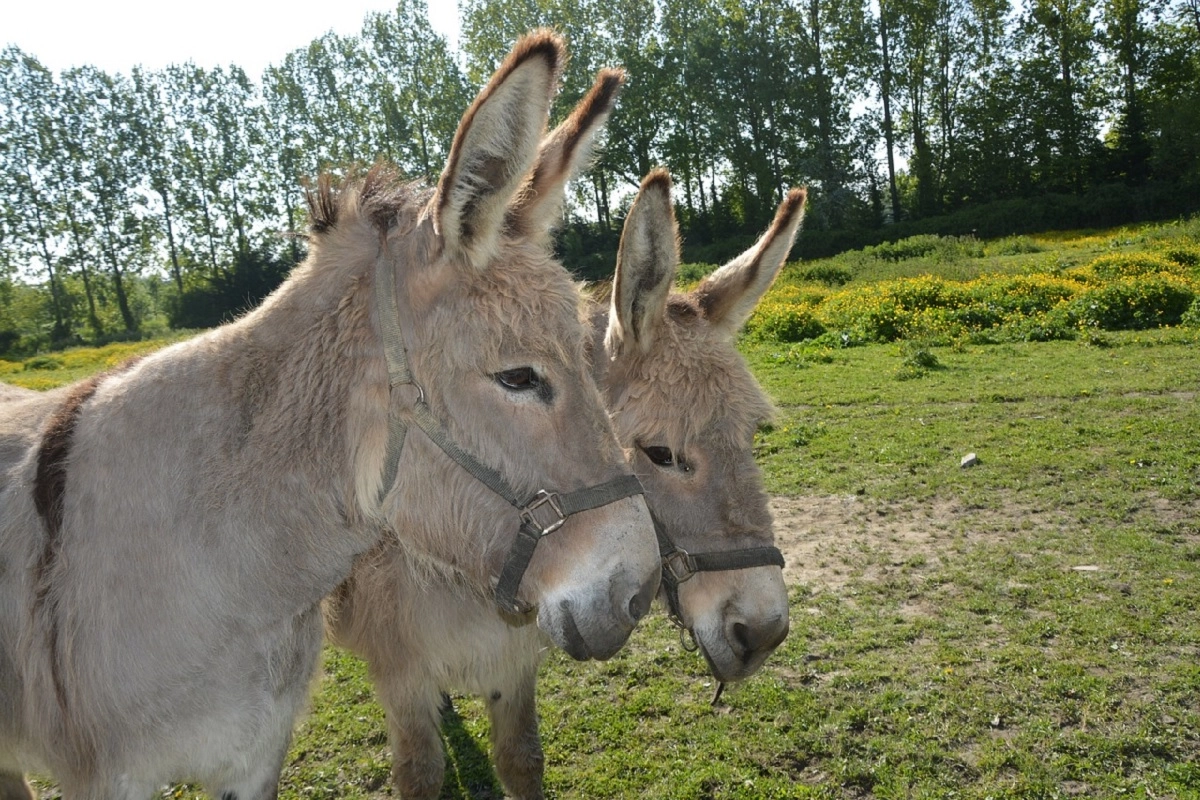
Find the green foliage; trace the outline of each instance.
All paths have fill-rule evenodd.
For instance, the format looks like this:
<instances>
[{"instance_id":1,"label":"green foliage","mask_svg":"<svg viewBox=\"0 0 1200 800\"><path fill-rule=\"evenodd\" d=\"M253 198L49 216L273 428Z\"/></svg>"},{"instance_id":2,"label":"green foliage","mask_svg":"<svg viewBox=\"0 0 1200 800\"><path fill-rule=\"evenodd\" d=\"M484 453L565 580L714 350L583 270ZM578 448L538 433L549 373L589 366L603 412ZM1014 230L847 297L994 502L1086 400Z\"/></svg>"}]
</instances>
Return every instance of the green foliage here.
<instances>
[{"instance_id":1,"label":"green foliage","mask_svg":"<svg viewBox=\"0 0 1200 800\"><path fill-rule=\"evenodd\" d=\"M34 357L26 360L23 365L24 369L29 371L48 370L57 370L63 367L62 359L52 356L47 355Z\"/></svg>"},{"instance_id":2,"label":"green foliage","mask_svg":"<svg viewBox=\"0 0 1200 800\"><path fill-rule=\"evenodd\" d=\"M1049 236L1028 246L1005 246L997 249L1016 252L999 258L988 244L930 237L907 238L886 249L874 248L807 265L789 265L747 324L751 338L789 343L845 335L845 342L887 342L912 338L944 346L957 342L1048 341L1085 335L1095 344L1100 340L1095 330L1134 330L1181 323L1200 286L1200 277L1187 263L1191 229L1181 225L1173 238L1161 229L1123 231L1114 235ZM815 289L803 281L827 271L851 272L844 264L865 259L891 263L898 277L871 280L855 279L832 288ZM963 264L985 262L1008 270L960 280L927 273L906 277L910 264L953 275L968 273ZM931 254L948 259L938 265Z\"/></svg>"},{"instance_id":3,"label":"green foliage","mask_svg":"<svg viewBox=\"0 0 1200 800\"><path fill-rule=\"evenodd\" d=\"M687 286L697 283L705 277L718 269L719 265L715 264L705 263L690 262L688 263L681 263L678 267L676 273L676 283L681 286ZM612 268L610 264L609 272Z\"/></svg>"},{"instance_id":4,"label":"green foliage","mask_svg":"<svg viewBox=\"0 0 1200 800\"><path fill-rule=\"evenodd\" d=\"M1200 269L1200 245L1188 243L1180 243L1163 249L1161 253L1162 257L1173 264L1195 272Z\"/></svg>"},{"instance_id":5,"label":"green foliage","mask_svg":"<svg viewBox=\"0 0 1200 800\"><path fill-rule=\"evenodd\" d=\"M894 262L932 256L934 261L949 261L960 258L984 256L984 246L972 237L949 237L930 234L924 234L865 248L862 251L864 255L875 259Z\"/></svg>"},{"instance_id":6,"label":"green foliage","mask_svg":"<svg viewBox=\"0 0 1200 800\"><path fill-rule=\"evenodd\" d=\"M255 307L284 280L289 269L289 264L264 251L238 253L230 270L220 272L199 286L185 290L176 300L171 310L171 325L175 328L205 328L219 325Z\"/></svg>"},{"instance_id":7,"label":"green foliage","mask_svg":"<svg viewBox=\"0 0 1200 800\"><path fill-rule=\"evenodd\" d=\"M1181 315L1180 324L1191 327L1200 327L1200 297L1193 300L1186 311Z\"/></svg>"},{"instance_id":8,"label":"green foliage","mask_svg":"<svg viewBox=\"0 0 1200 800\"><path fill-rule=\"evenodd\" d=\"M1063 305L1060 312L1069 323L1085 328L1097 328L1105 330L1139 330L1177 324L1196 297L1196 289L1189 281L1172 276L1150 275L1137 278L1122 278L1085 291Z\"/></svg>"},{"instance_id":9,"label":"green foliage","mask_svg":"<svg viewBox=\"0 0 1200 800\"><path fill-rule=\"evenodd\" d=\"M900 348L901 364L896 373L897 378L901 380L909 380L927 375L930 371L943 368L941 363L933 351L930 342L910 341L901 342Z\"/></svg>"},{"instance_id":10,"label":"green foliage","mask_svg":"<svg viewBox=\"0 0 1200 800\"><path fill-rule=\"evenodd\" d=\"M1098 257L1084 267L1071 270L1069 274L1082 280L1093 282L1102 282L1178 271L1178 265L1158 254L1147 252L1119 252Z\"/></svg>"},{"instance_id":11,"label":"green foliage","mask_svg":"<svg viewBox=\"0 0 1200 800\"><path fill-rule=\"evenodd\" d=\"M807 282L820 283L832 287L842 286L850 282L854 277L851 270L835 262L829 261L823 261L811 265L791 264L785 265L784 273L794 275L796 279Z\"/></svg>"},{"instance_id":12,"label":"green foliage","mask_svg":"<svg viewBox=\"0 0 1200 800\"><path fill-rule=\"evenodd\" d=\"M1000 239L984 243L984 254L994 256L1023 255L1041 252L1045 249L1027 236L1008 236Z\"/></svg>"}]
</instances>

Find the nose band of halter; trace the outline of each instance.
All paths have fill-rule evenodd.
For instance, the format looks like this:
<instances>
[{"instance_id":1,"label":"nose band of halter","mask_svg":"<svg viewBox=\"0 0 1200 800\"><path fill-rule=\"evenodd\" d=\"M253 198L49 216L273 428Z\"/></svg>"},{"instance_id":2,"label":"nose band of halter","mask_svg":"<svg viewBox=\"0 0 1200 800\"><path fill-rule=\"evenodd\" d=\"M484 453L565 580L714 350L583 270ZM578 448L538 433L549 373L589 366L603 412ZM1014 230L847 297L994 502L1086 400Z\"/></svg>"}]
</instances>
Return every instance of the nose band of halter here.
<instances>
[{"instance_id":1,"label":"nose band of halter","mask_svg":"<svg viewBox=\"0 0 1200 800\"><path fill-rule=\"evenodd\" d=\"M679 586L697 573L736 570L764 566L784 567L785 563L781 550L773 546L768 546L701 553L691 553L675 545L667 535L665 527L656 515L652 515L662 562L662 584L667 594L669 619L683 632L691 633L683 621L679 598Z\"/></svg>"},{"instance_id":2,"label":"nose band of halter","mask_svg":"<svg viewBox=\"0 0 1200 800\"><path fill-rule=\"evenodd\" d=\"M557 529L573 514L603 506L624 498L642 494L644 490L636 475L623 475L602 484L559 495L541 491L522 507L518 506L522 520L516 539L510 550L495 590L495 599L502 609L516 613L523 613L532 609L515 598L522 578L540 540Z\"/></svg>"},{"instance_id":3,"label":"nose band of halter","mask_svg":"<svg viewBox=\"0 0 1200 800\"><path fill-rule=\"evenodd\" d=\"M533 609L516 598L523 576L541 539L559 529L571 515L610 504L619 500L644 493L641 483L635 475L623 475L601 484L562 494L541 490L527 498L520 497L497 470L483 463L458 445L427 404L424 391L415 381L409 369L395 298L395 276L383 258L377 271L376 304L381 335L388 367L390 389L406 385L415 387L418 396L411 406L412 421L451 459L517 510L521 520L517 535L503 566L495 590L495 600L504 611L523 614ZM381 504L394 484L407 429L406 424L389 409L389 427L382 482L377 500Z\"/></svg>"}]
</instances>

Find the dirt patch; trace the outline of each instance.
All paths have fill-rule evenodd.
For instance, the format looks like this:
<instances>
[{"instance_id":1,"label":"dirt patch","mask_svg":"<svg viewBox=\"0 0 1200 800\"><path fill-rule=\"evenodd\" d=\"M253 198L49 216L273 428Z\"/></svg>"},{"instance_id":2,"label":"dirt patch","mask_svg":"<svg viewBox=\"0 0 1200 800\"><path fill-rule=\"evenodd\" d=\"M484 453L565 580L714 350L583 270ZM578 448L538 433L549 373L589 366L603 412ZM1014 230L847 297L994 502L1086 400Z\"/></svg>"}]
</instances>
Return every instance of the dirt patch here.
<instances>
[{"instance_id":1,"label":"dirt patch","mask_svg":"<svg viewBox=\"0 0 1200 800\"><path fill-rule=\"evenodd\" d=\"M805 586L809 592L836 591L854 579L877 580L900 568L934 569L947 557L1008 535L1046 530L1085 530L1067 508L1038 509L1013 497L982 508L954 500L937 499L919 503L885 503L853 495L839 496L773 497L769 505L775 521L776 543L785 555L785 579L790 586ZM1151 521L1170 530L1173 536L1185 541L1200 540L1200 502L1177 502L1148 493L1126 512L1124 523ZM1104 568L1074 562L1063 567L1081 570ZM1022 553L1013 553L1016 558L1031 557ZM921 608L912 608L911 613L922 614Z\"/></svg>"},{"instance_id":2,"label":"dirt patch","mask_svg":"<svg viewBox=\"0 0 1200 800\"><path fill-rule=\"evenodd\" d=\"M969 513L956 502L938 501L912 509L864 501L856 496L818 496L797 498L773 497L770 507L775 521L776 542L785 555L785 579L789 585L805 585L813 592L841 589L852 578L871 577L882 568L907 564L938 564L944 550L958 534Z\"/></svg>"},{"instance_id":3,"label":"dirt patch","mask_svg":"<svg viewBox=\"0 0 1200 800\"><path fill-rule=\"evenodd\" d=\"M934 500L919 504L887 504L863 499L857 496L815 496L795 498L773 497L770 506L775 522L776 542L785 555L785 580L791 585L804 585L812 592L838 590L855 578L877 579L894 567L932 568L941 564L944 556L979 541L1013 531L1060 523L1058 516L1017 504L1005 504L1002 509L970 507L957 500Z\"/></svg>"}]
</instances>

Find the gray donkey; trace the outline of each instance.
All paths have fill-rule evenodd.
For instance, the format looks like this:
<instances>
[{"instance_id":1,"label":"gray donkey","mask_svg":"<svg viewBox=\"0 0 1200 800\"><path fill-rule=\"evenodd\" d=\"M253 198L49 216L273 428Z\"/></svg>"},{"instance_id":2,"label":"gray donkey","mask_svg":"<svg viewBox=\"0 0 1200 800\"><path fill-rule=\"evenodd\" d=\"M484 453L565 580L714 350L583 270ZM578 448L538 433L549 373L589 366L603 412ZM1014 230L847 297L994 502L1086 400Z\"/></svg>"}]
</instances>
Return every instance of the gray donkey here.
<instances>
[{"instance_id":1,"label":"gray donkey","mask_svg":"<svg viewBox=\"0 0 1200 800\"><path fill-rule=\"evenodd\" d=\"M401 184L379 167L352 188L336 193L326 179L310 194L312 239L309 257L261 307L237 321L112 372L48 394L6 390L0 403L0 798L30 798L22 770L49 772L71 800L144 800L165 782L196 780L222 800L273 799L292 728L315 670L322 638L321 600L347 578L356 557L385 540L434 573L453 573L467 591L494 595L508 617L528 621L575 658L607 658L622 645L658 590L659 562L650 515L587 368L578 289L550 253L548 231L576 150L582 151L611 108L621 74L605 71L587 106L585 119L560 160L536 157L565 55L560 39L544 31L522 39L465 115L436 190Z\"/></svg>"},{"instance_id":2,"label":"gray donkey","mask_svg":"<svg viewBox=\"0 0 1200 800\"><path fill-rule=\"evenodd\" d=\"M752 675L788 634L788 604L765 495L752 455L752 437L772 409L734 345L734 337L774 279L789 252L803 216L805 191L793 190L782 204L771 227L757 244L684 295L670 292L679 258L668 174L659 170L646 178L625 222L610 304L592 308L592 369L657 524L664 565L662 596L673 619L693 638L718 681L736 681ZM544 649L544 636L532 626L496 612L487 595L450 575L428 577L405 549L384 540L357 564L352 577L326 604L332 639L365 658L388 719L395 787L406 800L438 797L444 774L444 756L439 733L443 690L464 690L484 697L490 717L494 762L505 789L516 799L542 798L543 759L535 705L536 676Z\"/></svg>"}]
</instances>

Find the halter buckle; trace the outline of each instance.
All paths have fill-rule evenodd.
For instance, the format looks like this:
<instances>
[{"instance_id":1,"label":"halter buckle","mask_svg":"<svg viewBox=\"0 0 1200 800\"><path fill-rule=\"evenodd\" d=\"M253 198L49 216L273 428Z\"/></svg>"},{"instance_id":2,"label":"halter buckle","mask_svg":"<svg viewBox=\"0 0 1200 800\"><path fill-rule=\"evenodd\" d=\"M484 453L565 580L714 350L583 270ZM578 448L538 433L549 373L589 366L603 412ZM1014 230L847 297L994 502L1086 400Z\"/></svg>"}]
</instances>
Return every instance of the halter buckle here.
<instances>
[{"instance_id":1,"label":"halter buckle","mask_svg":"<svg viewBox=\"0 0 1200 800\"><path fill-rule=\"evenodd\" d=\"M663 568L671 574L676 583L683 583L696 573L690 554L686 550L676 549L662 557Z\"/></svg>"},{"instance_id":2,"label":"halter buckle","mask_svg":"<svg viewBox=\"0 0 1200 800\"><path fill-rule=\"evenodd\" d=\"M538 531L538 538L543 537L561 528L566 520L566 516L563 512L556 494L541 489L519 512L523 523ZM534 512L540 509L542 518L554 515L544 521Z\"/></svg>"}]
</instances>

